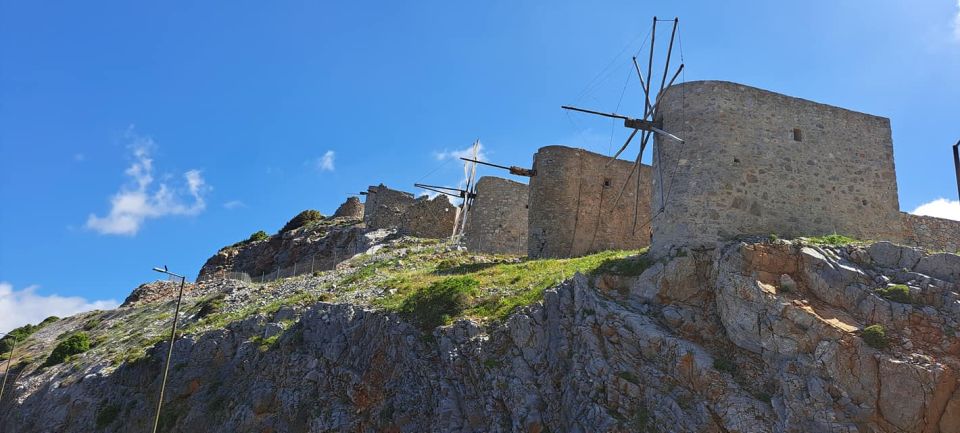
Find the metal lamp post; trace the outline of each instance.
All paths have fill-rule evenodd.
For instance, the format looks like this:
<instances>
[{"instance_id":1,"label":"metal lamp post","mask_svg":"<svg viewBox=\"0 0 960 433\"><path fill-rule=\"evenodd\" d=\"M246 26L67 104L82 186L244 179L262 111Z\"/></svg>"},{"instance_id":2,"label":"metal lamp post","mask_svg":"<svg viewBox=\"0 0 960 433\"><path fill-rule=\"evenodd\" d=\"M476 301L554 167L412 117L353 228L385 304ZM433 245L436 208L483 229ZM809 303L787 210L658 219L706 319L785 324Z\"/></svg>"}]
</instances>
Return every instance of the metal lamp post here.
<instances>
[{"instance_id":1,"label":"metal lamp post","mask_svg":"<svg viewBox=\"0 0 960 433\"><path fill-rule=\"evenodd\" d=\"M16 344L17 343L16 338L11 336L10 340L12 343L8 358L7 367L5 371L3 380L0 386L0 402L2 402L2 398L6 383L11 370L11 364L13 357ZM9 336L9 334L5 333L0 333L5 336Z\"/></svg>"},{"instance_id":2,"label":"metal lamp post","mask_svg":"<svg viewBox=\"0 0 960 433\"><path fill-rule=\"evenodd\" d=\"M153 270L161 273L180 278L181 282L172 325L167 358L165 364L157 405L153 429L153 433L156 433L158 428L164 393L175 340L179 314L185 282L185 276L170 272L165 265L163 268L155 267Z\"/></svg>"},{"instance_id":3,"label":"metal lamp post","mask_svg":"<svg viewBox=\"0 0 960 433\"><path fill-rule=\"evenodd\" d=\"M958 192L958 196L960 196L960 140L953 147L953 154L955 166L957 180Z\"/></svg>"}]
</instances>

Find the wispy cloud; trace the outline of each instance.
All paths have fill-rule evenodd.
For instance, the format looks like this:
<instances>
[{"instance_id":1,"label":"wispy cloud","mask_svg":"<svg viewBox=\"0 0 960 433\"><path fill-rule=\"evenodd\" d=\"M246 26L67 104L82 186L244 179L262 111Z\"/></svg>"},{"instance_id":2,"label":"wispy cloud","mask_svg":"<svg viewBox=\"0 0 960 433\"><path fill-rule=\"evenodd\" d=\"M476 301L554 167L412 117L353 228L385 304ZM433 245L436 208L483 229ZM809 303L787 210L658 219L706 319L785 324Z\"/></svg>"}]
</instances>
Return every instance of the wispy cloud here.
<instances>
[{"instance_id":1,"label":"wispy cloud","mask_svg":"<svg viewBox=\"0 0 960 433\"><path fill-rule=\"evenodd\" d=\"M131 142L129 146L135 161L123 172L130 178L130 182L121 186L119 191L110 198L111 208L108 214L102 217L92 214L88 216L86 227L102 234L135 236L147 219L175 215L196 215L202 212L206 206L204 196L211 188L206 183L199 170L189 170L182 175L187 188L173 188L161 181L156 187L152 187L154 180L154 168L151 153L156 146L151 138L137 135L131 129L126 133ZM181 197L188 194L192 199L192 203L186 205Z\"/></svg>"},{"instance_id":2,"label":"wispy cloud","mask_svg":"<svg viewBox=\"0 0 960 433\"><path fill-rule=\"evenodd\" d=\"M331 150L327 150L321 157L316 159L316 168L321 171L335 171L335 152Z\"/></svg>"},{"instance_id":3,"label":"wispy cloud","mask_svg":"<svg viewBox=\"0 0 960 433\"><path fill-rule=\"evenodd\" d=\"M463 149L450 151L446 149L442 151L436 151L433 153L436 160L441 161L449 159L469 158L473 159L473 146L472 144ZM479 143L478 150L477 159L483 161L488 161L487 155L483 143Z\"/></svg>"},{"instance_id":4,"label":"wispy cloud","mask_svg":"<svg viewBox=\"0 0 960 433\"><path fill-rule=\"evenodd\" d=\"M35 324L52 315L63 317L86 311L97 309L112 309L118 307L118 302L114 300L104 300L90 301L81 297L67 297L56 295L43 296L35 293L38 286L32 285L20 290L14 290L13 285L7 282L0 282L0 332L7 332L14 328L27 324Z\"/></svg>"},{"instance_id":5,"label":"wispy cloud","mask_svg":"<svg viewBox=\"0 0 960 433\"><path fill-rule=\"evenodd\" d=\"M950 200L943 198L940 198L923 204L919 206L910 213L917 215L924 215L960 221L960 201Z\"/></svg>"},{"instance_id":6,"label":"wispy cloud","mask_svg":"<svg viewBox=\"0 0 960 433\"><path fill-rule=\"evenodd\" d=\"M953 18L953 34L955 41L960 42L960 0L957 0L957 10Z\"/></svg>"},{"instance_id":7,"label":"wispy cloud","mask_svg":"<svg viewBox=\"0 0 960 433\"><path fill-rule=\"evenodd\" d=\"M239 200L233 200L226 202L222 205L225 209L232 210L246 207L246 204Z\"/></svg>"}]
</instances>

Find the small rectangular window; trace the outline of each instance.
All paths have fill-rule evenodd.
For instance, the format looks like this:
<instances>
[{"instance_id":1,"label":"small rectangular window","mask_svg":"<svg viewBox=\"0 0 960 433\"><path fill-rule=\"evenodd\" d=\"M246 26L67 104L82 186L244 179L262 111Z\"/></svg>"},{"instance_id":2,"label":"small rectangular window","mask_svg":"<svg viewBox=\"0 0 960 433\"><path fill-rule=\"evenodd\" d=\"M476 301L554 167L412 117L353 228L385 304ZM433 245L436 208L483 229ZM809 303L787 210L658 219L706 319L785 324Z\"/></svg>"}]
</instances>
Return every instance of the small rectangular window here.
<instances>
[{"instance_id":1,"label":"small rectangular window","mask_svg":"<svg viewBox=\"0 0 960 433\"><path fill-rule=\"evenodd\" d=\"M798 141L798 142L802 141L802 133L801 129L797 128L793 128L793 137L794 141Z\"/></svg>"},{"instance_id":2,"label":"small rectangular window","mask_svg":"<svg viewBox=\"0 0 960 433\"><path fill-rule=\"evenodd\" d=\"M603 186L606 187L610 187L611 185L611 179L609 178L604 178L603 182Z\"/></svg>"}]
</instances>

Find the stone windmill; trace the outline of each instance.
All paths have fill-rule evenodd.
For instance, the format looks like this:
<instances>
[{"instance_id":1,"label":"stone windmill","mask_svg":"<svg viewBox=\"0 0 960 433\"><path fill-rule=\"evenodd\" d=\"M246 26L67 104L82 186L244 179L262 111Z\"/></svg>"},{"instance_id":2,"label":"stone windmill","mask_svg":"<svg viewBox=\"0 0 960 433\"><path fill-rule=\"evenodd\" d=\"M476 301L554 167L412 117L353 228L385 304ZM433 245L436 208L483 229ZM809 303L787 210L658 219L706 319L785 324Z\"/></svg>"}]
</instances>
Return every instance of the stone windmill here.
<instances>
[{"instance_id":1,"label":"stone windmill","mask_svg":"<svg viewBox=\"0 0 960 433\"><path fill-rule=\"evenodd\" d=\"M638 191L641 183L641 176L638 169L643 155L651 137L655 134L683 143L682 139L662 129L662 124L656 120L660 105L660 96L664 89L673 85L685 67L682 62L668 81L671 59L679 21L678 17L671 20L663 20L653 17L648 58L645 77L635 55L632 60L635 69L642 89L644 109L642 117L636 118L616 113L607 113L571 106L562 106L563 109L611 118L624 120L624 127L632 130L626 141L611 158L611 162L620 156L627 148L639 132L640 136L640 148L637 154L632 171L622 187L616 201L618 203L635 172ZM669 22L673 23L662 74L659 74L659 89L653 90L653 83L656 79L653 69L656 44L657 22ZM634 211L633 232L638 229L639 200L637 200ZM657 175L663 178L661 169L657 168ZM650 216L652 220L659 212Z\"/></svg>"}]
</instances>

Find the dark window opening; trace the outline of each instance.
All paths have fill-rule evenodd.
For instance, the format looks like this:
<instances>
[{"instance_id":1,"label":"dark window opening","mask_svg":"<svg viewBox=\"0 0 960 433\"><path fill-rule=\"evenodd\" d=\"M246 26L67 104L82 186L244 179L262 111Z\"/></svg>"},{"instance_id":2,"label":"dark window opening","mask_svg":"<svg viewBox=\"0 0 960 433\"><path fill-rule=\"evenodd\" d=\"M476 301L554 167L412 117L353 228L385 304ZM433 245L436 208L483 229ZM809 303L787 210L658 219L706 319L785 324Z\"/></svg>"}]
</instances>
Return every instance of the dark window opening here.
<instances>
[{"instance_id":1,"label":"dark window opening","mask_svg":"<svg viewBox=\"0 0 960 433\"><path fill-rule=\"evenodd\" d=\"M606 187L610 187L611 185L611 179L607 178L604 178L603 182L603 186Z\"/></svg>"},{"instance_id":2,"label":"dark window opening","mask_svg":"<svg viewBox=\"0 0 960 433\"><path fill-rule=\"evenodd\" d=\"M802 133L801 129L797 128L793 129L793 137L794 141L798 141L798 142L802 141Z\"/></svg>"}]
</instances>

